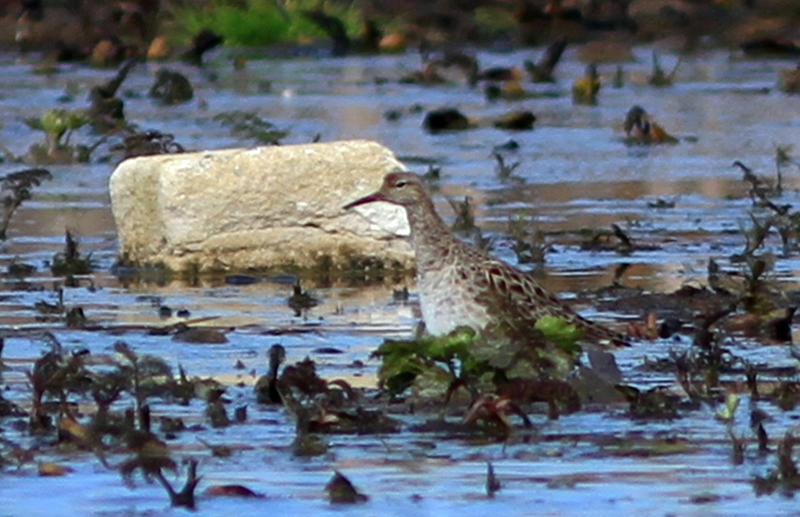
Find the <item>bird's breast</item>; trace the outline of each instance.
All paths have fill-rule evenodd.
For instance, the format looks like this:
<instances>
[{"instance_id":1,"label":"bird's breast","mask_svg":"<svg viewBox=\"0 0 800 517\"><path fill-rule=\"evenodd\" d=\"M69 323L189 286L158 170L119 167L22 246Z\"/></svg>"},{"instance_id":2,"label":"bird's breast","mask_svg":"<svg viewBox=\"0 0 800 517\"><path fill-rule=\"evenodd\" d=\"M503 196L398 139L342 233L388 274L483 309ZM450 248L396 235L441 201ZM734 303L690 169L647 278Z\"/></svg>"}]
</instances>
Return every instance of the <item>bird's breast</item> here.
<instances>
[{"instance_id":1,"label":"bird's breast","mask_svg":"<svg viewBox=\"0 0 800 517\"><path fill-rule=\"evenodd\" d=\"M421 311L427 331L434 335L444 335L462 326L466 326L479 330L485 327L489 320L487 309L476 301L475 288L467 282L455 267L443 267L437 270L418 272L417 279Z\"/></svg>"}]
</instances>

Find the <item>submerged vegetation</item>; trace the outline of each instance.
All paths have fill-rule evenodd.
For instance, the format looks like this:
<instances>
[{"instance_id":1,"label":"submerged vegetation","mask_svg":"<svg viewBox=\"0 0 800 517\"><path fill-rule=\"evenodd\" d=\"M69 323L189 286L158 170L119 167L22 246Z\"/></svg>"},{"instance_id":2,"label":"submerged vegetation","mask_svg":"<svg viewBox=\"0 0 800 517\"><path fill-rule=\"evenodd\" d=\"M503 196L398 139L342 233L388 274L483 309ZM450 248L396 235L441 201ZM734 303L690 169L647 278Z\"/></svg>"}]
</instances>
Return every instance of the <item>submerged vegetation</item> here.
<instances>
[{"instance_id":1,"label":"submerged vegetation","mask_svg":"<svg viewBox=\"0 0 800 517\"><path fill-rule=\"evenodd\" d=\"M0 178L0 187L3 198L3 214L0 220L0 241L6 240L8 227L13 215L23 202L31 198L34 187L38 187L43 181L52 179L51 173L45 169L36 168L23 170L10 173Z\"/></svg>"},{"instance_id":2,"label":"submerged vegetation","mask_svg":"<svg viewBox=\"0 0 800 517\"><path fill-rule=\"evenodd\" d=\"M123 483L134 488L137 474L162 486L172 506L203 507L195 491L204 484L202 455L186 452L172 441L212 428L219 430L249 424L247 406L269 405L294 424L294 439L284 452L296 457L325 456L335 447L332 436L405 434L411 438L433 432L442 439L512 444L521 439L528 443L546 428L540 414L552 419L578 412L586 406L607 408L609 417L639 422L710 418L703 405L718 407L712 418L721 421L719 436L731 441L733 464L750 464L747 445L757 443L760 458L775 456L751 481L757 494L794 493L798 486L791 433L779 442L769 440L766 413L754 405L763 404L788 412L800 402L800 392L791 376L777 384L769 367L753 364L729 348L729 332L711 328L733 310L712 314L694 330L693 343L677 344L670 355L637 367L672 375L677 389L662 386L644 390L624 381L611 353L581 347L581 332L557 317L544 317L529 329L491 329L481 333L462 328L443 338L424 337L409 341L386 340L373 355L379 359L378 388L355 388L342 378L327 380L319 375L317 362L309 358L286 363L287 348L277 343L270 348L268 372L245 397L215 379L191 376L182 366L144 352L93 327L104 351L95 353L78 345L65 345L51 333L31 334L3 333L7 339L32 338L42 341L46 349L27 372L29 400L15 403L0 398L0 422L12 423L23 434L0 432L0 475L14 463L19 469L36 460L40 475L57 476L70 475L70 465L40 460L48 451L24 448L25 434L56 441L74 452L62 461L92 458L104 469L117 470ZM624 437L601 431L579 438L597 445L607 457L689 455L698 453L706 445L674 437ZM324 489L333 504L367 503L369 496L357 490L344 474L336 470ZM202 496L264 497L245 485L227 484L207 486ZM207 441L196 437L222 465L240 445ZM743 396L751 400L753 437L739 431L736 424ZM494 498L502 486L491 462L486 475L486 494ZM151 336L172 335L171 324L148 329ZM181 489L175 486L174 474L185 471ZM195 329L202 319L177 324ZM747 391L741 394L736 391L745 378ZM574 436L548 438L572 442ZM259 429L276 423L259 422ZM202 423L187 425L183 418Z\"/></svg>"}]
</instances>

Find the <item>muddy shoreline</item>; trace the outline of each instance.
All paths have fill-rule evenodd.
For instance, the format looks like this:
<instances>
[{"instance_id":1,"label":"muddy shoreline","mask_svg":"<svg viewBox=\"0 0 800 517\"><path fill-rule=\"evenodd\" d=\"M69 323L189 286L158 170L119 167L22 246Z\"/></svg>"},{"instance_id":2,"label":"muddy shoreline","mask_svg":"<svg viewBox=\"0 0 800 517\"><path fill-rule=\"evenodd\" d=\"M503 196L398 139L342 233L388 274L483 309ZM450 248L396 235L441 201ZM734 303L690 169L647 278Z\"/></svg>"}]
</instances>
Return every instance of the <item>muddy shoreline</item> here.
<instances>
[{"instance_id":1,"label":"muddy shoreline","mask_svg":"<svg viewBox=\"0 0 800 517\"><path fill-rule=\"evenodd\" d=\"M451 49L471 45L487 48L515 48L544 45L561 38L573 43L604 41L628 45L659 42L671 48L686 51L701 48L752 48L754 52L798 54L795 44L800 9L790 0L735 0L730 2L665 0L595 0L580 2L534 0L465 2L448 0L424 2L410 0L376 1L364 0L351 5L361 10L364 20L374 22L378 34L401 34L414 46ZM180 27L180 1L138 0L134 2L108 2L96 0L36 0L5 3L0 8L0 51L14 50L89 54L103 39L123 45L128 53L144 54L155 37L164 37L177 46L188 46L192 35ZM298 51L282 44L276 55L295 55ZM214 2L197 2L198 8L204 8ZM365 33L353 34L350 38L363 38Z\"/></svg>"}]
</instances>

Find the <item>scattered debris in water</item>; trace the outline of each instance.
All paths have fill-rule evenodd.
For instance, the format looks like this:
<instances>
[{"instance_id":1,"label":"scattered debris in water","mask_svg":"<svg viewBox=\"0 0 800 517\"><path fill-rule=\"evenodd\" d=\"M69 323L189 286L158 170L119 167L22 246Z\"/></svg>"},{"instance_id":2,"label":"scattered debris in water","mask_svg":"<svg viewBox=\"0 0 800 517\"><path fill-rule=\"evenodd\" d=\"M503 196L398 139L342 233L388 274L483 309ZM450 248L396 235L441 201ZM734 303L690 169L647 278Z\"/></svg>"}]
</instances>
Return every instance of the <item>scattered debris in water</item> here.
<instances>
[{"instance_id":1,"label":"scattered debris in water","mask_svg":"<svg viewBox=\"0 0 800 517\"><path fill-rule=\"evenodd\" d=\"M295 317L306 317L309 310L319 305L320 301L308 292L303 290L299 281L293 286L293 293L287 300L288 307L294 311Z\"/></svg>"},{"instance_id":2,"label":"scattered debris in water","mask_svg":"<svg viewBox=\"0 0 800 517\"><path fill-rule=\"evenodd\" d=\"M369 496L359 493L350 480L338 471L336 471L333 477L324 488L328 494L330 502L334 504L349 504L366 502Z\"/></svg>"},{"instance_id":3,"label":"scattered debris in water","mask_svg":"<svg viewBox=\"0 0 800 517\"><path fill-rule=\"evenodd\" d=\"M164 106L171 106L186 103L194 98L194 90L189 80L184 75L179 72L163 68L157 71L154 83L150 89L148 95Z\"/></svg>"},{"instance_id":4,"label":"scattered debris in water","mask_svg":"<svg viewBox=\"0 0 800 517\"><path fill-rule=\"evenodd\" d=\"M487 462L486 490L488 498L493 498L498 491L502 488L501 484L498 478L495 473L494 468L491 462Z\"/></svg>"},{"instance_id":5,"label":"scattered debris in water","mask_svg":"<svg viewBox=\"0 0 800 517\"><path fill-rule=\"evenodd\" d=\"M117 152L121 151L124 159L140 156L149 156L163 154L181 153L186 151L184 147L174 141L174 135L162 133L156 130L148 130L140 132L134 132L124 137L121 143L110 146L109 150L112 152Z\"/></svg>"},{"instance_id":6,"label":"scattered debris in water","mask_svg":"<svg viewBox=\"0 0 800 517\"><path fill-rule=\"evenodd\" d=\"M235 110L221 113L215 116L213 120L229 128L232 135L237 137L254 140L258 143L264 145L279 145L281 140L287 136L289 132L276 129L274 124L260 118L256 114L242 111Z\"/></svg>"}]
</instances>

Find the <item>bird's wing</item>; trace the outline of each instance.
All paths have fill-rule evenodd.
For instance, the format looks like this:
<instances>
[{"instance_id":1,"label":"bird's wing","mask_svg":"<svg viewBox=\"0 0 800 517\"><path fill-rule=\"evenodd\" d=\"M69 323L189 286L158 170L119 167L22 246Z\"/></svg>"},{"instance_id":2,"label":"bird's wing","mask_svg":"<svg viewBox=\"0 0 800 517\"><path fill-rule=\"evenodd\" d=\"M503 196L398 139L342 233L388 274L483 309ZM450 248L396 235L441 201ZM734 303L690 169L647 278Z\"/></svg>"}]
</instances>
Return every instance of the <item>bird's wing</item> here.
<instances>
[{"instance_id":1,"label":"bird's wing","mask_svg":"<svg viewBox=\"0 0 800 517\"><path fill-rule=\"evenodd\" d=\"M501 261L486 256L482 261L472 262L470 276L475 279L476 298L489 307L489 312L506 321L526 321L531 325L544 316L552 316L563 319L571 324L577 325L584 333L584 340L600 345L613 344L617 346L628 345L626 337L581 316L558 298L546 291L530 274L520 271Z\"/></svg>"}]
</instances>

